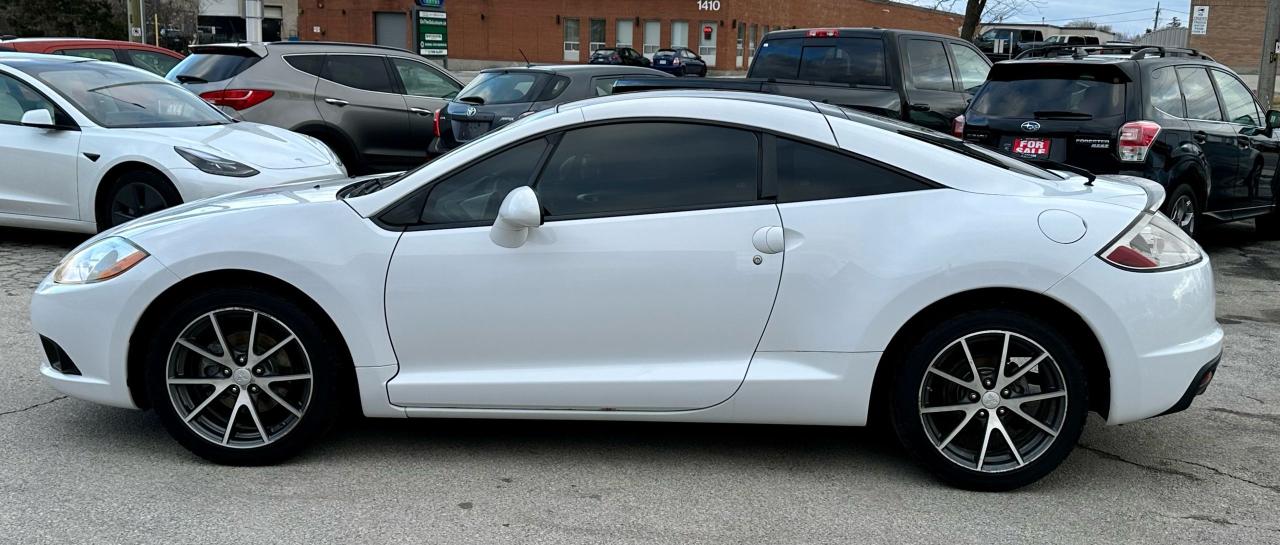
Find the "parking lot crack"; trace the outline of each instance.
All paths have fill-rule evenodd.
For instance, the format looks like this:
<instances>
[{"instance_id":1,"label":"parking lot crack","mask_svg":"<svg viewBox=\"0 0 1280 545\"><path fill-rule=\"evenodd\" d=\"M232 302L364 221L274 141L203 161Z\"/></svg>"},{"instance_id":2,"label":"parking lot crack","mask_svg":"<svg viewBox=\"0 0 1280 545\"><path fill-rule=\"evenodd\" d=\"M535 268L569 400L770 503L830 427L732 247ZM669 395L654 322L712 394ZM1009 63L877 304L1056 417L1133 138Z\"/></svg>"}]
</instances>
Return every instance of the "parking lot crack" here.
<instances>
[{"instance_id":1,"label":"parking lot crack","mask_svg":"<svg viewBox=\"0 0 1280 545\"><path fill-rule=\"evenodd\" d=\"M1177 476L1196 481L1204 480L1193 474L1169 468L1146 464L1128 459L1116 454L1081 443L1077 445L1083 449L1092 452L1105 459L1116 461L1144 469L1148 471L1164 474Z\"/></svg>"},{"instance_id":2,"label":"parking lot crack","mask_svg":"<svg viewBox=\"0 0 1280 545\"><path fill-rule=\"evenodd\" d=\"M1243 418L1258 420L1272 424L1280 425L1280 415L1249 412L1216 407L1207 409L1213 412L1227 414Z\"/></svg>"},{"instance_id":3,"label":"parking lot crack","mask_svg":"<svg viewBox=\"0 0 1280 545\"><path fill-rule=\"evenodd\" d=\"M1280 494L1280 485L1274 485L1262 483L1243 477L1232 474L1212 466L1203 463L1171 458L1163 458L1172 462L1177 462L1202 468L1210 471L1217 475L1225 477L1252 485L1275 493Z\"/></svg>"},{"instance_id":4,"label":"parking lot crack","mask_svg":"<svg viewBox=\"0 0 1280 545\"><path fill-rule=\"evenodd\" d=\"M1274 532L1280 532L1280 529L1268 527L1242 524L1225 518L1208 515L1192 514L1193 515L1169 516L1164 516L1167 518L1200 522L1206 522L1222 526L1230 526Z\"/></svg>"},{"instance_id":5,"label":"parking lot crack","mask_svg":"<svg viewBox=\"0 0 1280 545\"><path fill-rule=\"evenodd\" d=\"M0 412L0 416L4 416L24 412L41 406L50 404L67 398L67 396L59 396L49 400L37 403L18 409L8 411Z\"/></svg>"}]
</instances>

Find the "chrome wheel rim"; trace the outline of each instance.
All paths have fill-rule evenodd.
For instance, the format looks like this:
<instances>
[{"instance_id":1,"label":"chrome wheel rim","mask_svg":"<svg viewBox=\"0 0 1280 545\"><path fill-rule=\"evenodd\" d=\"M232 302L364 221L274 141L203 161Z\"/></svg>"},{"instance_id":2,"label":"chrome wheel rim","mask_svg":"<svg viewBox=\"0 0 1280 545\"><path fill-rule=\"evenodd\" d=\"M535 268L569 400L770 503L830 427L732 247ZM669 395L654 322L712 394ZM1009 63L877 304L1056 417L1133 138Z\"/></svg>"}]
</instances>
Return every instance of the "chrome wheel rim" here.
<instances>
[{"instance_id":1,"label":"chrome wheel rim","mask_svg":"<svg viewBox=\"0 0 1280 545\"><path fill-rule=\"evenodd\" d=\"M1171 208L1171 215L1170 219L1183 230L1188 233L1192 233L1195 226L1195 206L1190 196L1182 195L1176 200Z\"/></svg>"},{"instance_id":2,"label":"chrome wheel rim","mask_svg":"<svg viewBox=\"0 0 1280 545\"><path fill-rule=\"evenodd\" d=\"M1012 471L1032 463L1051 447L1063 428L1067 413L1067 388L1061 369L1050 353L1028 337L1010 331L990 330L970 334L954 341L938 353L928 367L920 386L918 407L922 425L935 448L950 461L966 469L989 473Z\"/></svg>"},{"instance_id":3,"label":"chrome wheel rim","mask_svg":"<svg viewBox=\"0 0 1280 545\"><path fill-rule=\"evenodd\" d=\"M247 308L231 307L212 311L197 318L187 325L172 344L166 368L166 384L171 402L179 417L193 432L212 443L231 448L255 448L275 442L289 433L304 416L309 405L312 389L311 367L305 348L293 332L279 320L268 314Z\"/></svg>"}]
</instances>

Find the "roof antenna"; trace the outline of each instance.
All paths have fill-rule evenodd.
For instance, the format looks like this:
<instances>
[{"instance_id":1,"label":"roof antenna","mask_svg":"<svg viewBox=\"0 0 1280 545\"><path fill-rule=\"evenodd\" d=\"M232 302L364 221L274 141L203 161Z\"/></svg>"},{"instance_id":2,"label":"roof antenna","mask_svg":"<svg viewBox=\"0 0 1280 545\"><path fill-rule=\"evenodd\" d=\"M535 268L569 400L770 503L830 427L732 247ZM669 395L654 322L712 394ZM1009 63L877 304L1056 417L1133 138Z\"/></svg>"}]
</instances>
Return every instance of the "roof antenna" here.
<instances>
[{"instance_id":1,"label":"roof antenna","mask_svg":"<svg viewBox=\"0 0 1280 545\"><path fill-rule=\"evenodd\" d=\"M518 51L521 55L524 60L525 60L527 69L528 68L532 68L532 64L527 57L523 52L522 49L518 49Z\"/></svg>"}]
</instances>

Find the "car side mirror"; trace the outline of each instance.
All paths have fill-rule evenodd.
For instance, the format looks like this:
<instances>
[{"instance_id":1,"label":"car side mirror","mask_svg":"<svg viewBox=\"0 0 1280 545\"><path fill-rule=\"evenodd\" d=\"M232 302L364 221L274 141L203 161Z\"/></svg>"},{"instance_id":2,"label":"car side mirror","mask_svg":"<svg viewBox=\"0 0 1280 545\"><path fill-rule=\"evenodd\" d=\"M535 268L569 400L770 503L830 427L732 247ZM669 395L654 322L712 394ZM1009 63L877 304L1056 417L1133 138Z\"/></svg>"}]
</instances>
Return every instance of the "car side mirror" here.
<instances>
[{"instance_id":1,"label":"car side mirror","mask_svg":"<svg viewBox=\"0 0 1280 545\"><path fill-rule=\"evenodd\" d=\"M497 245L508 248L516 248L524 244L527 239L530 229L540 226L542 222L541 208L534 190L526 185L510 191L504 199L500 207L495 221L490 231L490 238Z\"/></svg>"},{"instance_id":2,"label":"car side mirror","mask_svg":"<svg viewBox=\"0 0 1280 545\"><path fill-rule=\"evenodd\" d=\"M38 128L51 129L56 129L59 127L55 123L49 111L45 109L33 109L35 110L26 111L22 116L20 120L20 125Z\"/></svg>"},{"instance_id":3,"label":"car side mirror","mask_svg":"<svg viewBox=\"0 0 1280 545\"><path fill-rule=\"evenodd\" d=\"M1280 111L1274 110L1268 110L1266 117L1267 127L1270 129L1275 129L1280 128Z\"/></svg>"}]
</instances>

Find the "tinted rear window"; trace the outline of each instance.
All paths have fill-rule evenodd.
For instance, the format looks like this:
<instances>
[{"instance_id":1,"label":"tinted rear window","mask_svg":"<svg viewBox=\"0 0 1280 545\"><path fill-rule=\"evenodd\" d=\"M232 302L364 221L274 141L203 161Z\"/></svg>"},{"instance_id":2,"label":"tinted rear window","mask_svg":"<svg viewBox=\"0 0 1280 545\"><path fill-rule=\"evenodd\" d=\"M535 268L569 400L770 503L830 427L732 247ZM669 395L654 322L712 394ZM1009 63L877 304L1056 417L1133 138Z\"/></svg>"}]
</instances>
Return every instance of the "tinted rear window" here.
<instances>
[{"instance_id":1,"label":"tinted rear window","mask_svg":"<svg viewBox=\"0 0 1280 545\"><path fill-rule=\"evenodd\" d=\"M247 51L239 52L196 53L185 58L169 72L169 79L176 81L178 76L189 76L193 78L199 78L209 82L215 82L229 79L241 73L260 60L257 56Z\"/></svg>"},{"instance_id":2,"label":"tinted rear window","mask_svg":"<svg viewBox=\"0 0 1280 545\"><path fill-rule=\"evenodd\" d=\"M1064 66L1060 64L1050 64L1042 67L1023 65L1024 70L993 70L990 78L973 102L972 111L982 115L1003 117L1034 118L1037 112L1070 112L1090 115L1095 118L1124 115L1127 76L1112 67L1084 66Z\"/></svg>"},{"instance_id":3,"label":"tinted rear window","mask_svg":"<svg viewBox=\"0 0 1280 545\"><path fill-rule=\"evenodd\" d=\"M506 104L528 102L532 101L531 94L541 75L528 72L490 72L482 73L469 83L458 95L457 99L464 102L469 98L477 98L482 100L484 104Z\"/></svg>"},{"instance_id":4,"label":"tinted rear window","mask_svg":"<svg viewBox=\"0 0 1280 545\"><path fill-rule=\"evenodd\" d=\"M615 53L615 49L597 49L593 54L593 56L607 56L611 55Z\"/></svg>"},{"instance_id":5,"label":"tinted rear window","mask_svg":"<svg viewBox=\"0 0 1280 545\"><path fill-rule=\"evenodd\" d=\"M761 46L751 66L749 76L755 78L768 78L844 84L883 86L887 85L883 44L879 38L848 38L808 40L801 38L780 38L766 41Z\"/></svg>"},{"instance_id":6,"label":"tinted rear window","mask_svg":"<svg viewBox=\"0 0 1280 545\"><path fill-rule=\"evenodd\" d=\"M319 76L324 63L324 55L288 55L283 58L288 64L294 68L311 75Z\"/></svg>"}]
</instances>

